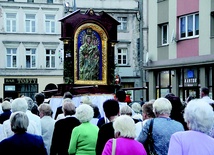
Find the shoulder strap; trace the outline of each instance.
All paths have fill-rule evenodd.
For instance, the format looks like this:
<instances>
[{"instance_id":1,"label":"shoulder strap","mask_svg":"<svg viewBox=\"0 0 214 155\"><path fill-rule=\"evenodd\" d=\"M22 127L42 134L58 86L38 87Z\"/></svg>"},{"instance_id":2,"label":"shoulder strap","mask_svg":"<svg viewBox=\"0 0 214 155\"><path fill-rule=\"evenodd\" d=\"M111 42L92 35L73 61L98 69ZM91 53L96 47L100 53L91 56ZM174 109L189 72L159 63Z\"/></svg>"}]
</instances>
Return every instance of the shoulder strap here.
<instances>
[{"instance_id":1,"label":"shoulder strap","mask_svg":"<svg viewBox=\"0 0 214 155\"><path fill-rule=\"evenodd\" d=\"M116 149L116 140L117 139L113 138L112 149L112 154L110 155L115 155Z\"/></svg>"},{"instance_id":2,"label":"shoulder strap","mask_svg":"<svg viewBox=\"0 0 214 155\"><path fill-rule=\"evenodd\" d=\"M149 128L149 132L148 133L150 137L152 135L152 131L153 127L154 118L153 118L150 123Z\"/></svg>"}]
</instances>

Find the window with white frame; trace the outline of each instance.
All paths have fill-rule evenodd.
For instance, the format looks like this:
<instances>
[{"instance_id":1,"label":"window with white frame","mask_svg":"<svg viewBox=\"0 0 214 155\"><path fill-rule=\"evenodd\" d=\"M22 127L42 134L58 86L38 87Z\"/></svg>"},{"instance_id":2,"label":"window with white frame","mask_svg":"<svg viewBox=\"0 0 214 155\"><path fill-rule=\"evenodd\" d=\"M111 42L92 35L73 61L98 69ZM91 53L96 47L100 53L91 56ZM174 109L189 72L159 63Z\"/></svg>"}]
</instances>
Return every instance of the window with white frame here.
<instances>
[{"instance_id":1,"label":"window with white frame","mask_svg":"<svg viewBox=\"0 0 214 155\"><path fill-rule=\"evenodd\" d=\"M6 32L16 32L16 13L6 13Z\"/></svg>"},{"instance_id":2,"label":"window with white frame","mask_svg":"<svg viewBox=\"0 0 214 155\"><path fill-rule=\"evenodd\" d=\"M36 49L26 49L26 68L35 68L36 66Z\"/></svg>"},{"instance_id":3,"label":"window with white frame","mask_svg":"<svg viewBox=\"0 0 214 155\"><path fill-rule=\"evenodd\" d=\"M56 57L55 52L56 54L55 50L51 49L46 49L46 68L55 68Z\"/></svg>"},{"instance_id":4,"label":"window with white frame","mask_svg":"<svg viewBox=\"0 0 214 155\"><path fill-rule=\"evenodd\" d=\"M191 14L189 15L180 17L179 19L180 29L179 28L180 39L190 38L195 37L199 35L199 14Z\"/></svg>"},{"instance_id":5,"label":"window with white frame","mask_svg":"<svg viewBox=\"0 0 214 155\"><path fill-rule=\"evenodd\" d=\"M118 17L117 20L118 18L118 22L120 22L120 25L118 25L118 30L123 30L121 31L127 30L127 17Z\"/></svg>"},{"instance_id":6,"label":"window with white frame","mask_svg":"<svg viewBox=\"0 0 214 155\"><path fill-rule=\"evenodd\" d=\"M26 23L26 32L33 33L31 32L36 32L36 15L34 14L26 14L25 25Z\"/></svg>"},{"instance_id":7,"label":"window with white frame","mask_svg":"<svg viewBox=\"0 0 214 155\"><path fill-rule=\"evenodd\" d=\"M161 26L161 41L162 45L167 45L168 43L168 24L164 24L162 25Z\"/></svg>"},{"instance_id":8,"label":"window with white frame","mask_svg":"<svg viewBox=\"0 0 214 155\"><path fill-rule=\"evenodd\" d=\"M127 65L127 48L119 48L117 54L117 64L120 65Z\"/></svg>"},{"instance_id":9,"label":"window with white frame","mask_svg":"<svg viewBox=\"0 0 214 155\"><path fill-rule=\"evenodd\" d=\"M17 66L17 49L15 48L7 48L6 51L6 56L7 64L7 68L16 68Z\"/></svg>"},{"instance_id":10,"label":"window with white frame","mask_svg":"<svg viewBox=\"0 0 214 155\"><path fill-rule=\"evenodd\" d=\"M46 31L45 29L46 33L55 33L55 15L47 15L46 13L45 18L45 25L46 29L45 27Z\"/></svg>"}]
</instances>

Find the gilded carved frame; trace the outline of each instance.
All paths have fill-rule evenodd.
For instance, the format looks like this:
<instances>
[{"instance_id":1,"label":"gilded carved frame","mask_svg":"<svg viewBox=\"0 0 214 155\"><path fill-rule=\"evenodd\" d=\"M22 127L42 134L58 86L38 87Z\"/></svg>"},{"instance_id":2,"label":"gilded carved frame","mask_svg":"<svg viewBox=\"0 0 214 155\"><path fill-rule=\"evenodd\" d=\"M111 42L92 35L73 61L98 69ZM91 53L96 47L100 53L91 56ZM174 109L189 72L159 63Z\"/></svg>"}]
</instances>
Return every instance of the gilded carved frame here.
<instances>
[{"instance_id":1,"label":"gilded carved frame","mask_svg":"<svg viewBox=\"0 0 214 155\"><path fill-rule=\"evenodd\" d=\"M107 41L108 39L106 34L104 30L99 26L95 24L91 23L87 23L82 25L76 30L74 38L74 84L78 84L97 85L107 85ZM85 59L85 61L89 61L83 56L81 57L82 54L80 52L81 46L86 42L86 38L85 40L87 34L97 35L97 38L95 37L98 43L97 47L97 51L99 51L99 61L98 59L96 60L100 62L99 63L99 65L95 65L99 67L99 70L97 74L99 74L99 79L81 79L84 74L83 72L82 74L82 68L86 68L84 64L84 67L81 67L80 67L83 61L80 61L80 58ZM84 40L85 42L81 41L83 40L83 35L85 32ZM90 66L90 60L88 64L88 66ZM91 69L90 72L93 72ZM89 47L86 51L88 51ZM85 71L86 73L87 75L87 71ZM88 57L91 55L87 54L89 55Z\"/></svg>"}]
</instances>

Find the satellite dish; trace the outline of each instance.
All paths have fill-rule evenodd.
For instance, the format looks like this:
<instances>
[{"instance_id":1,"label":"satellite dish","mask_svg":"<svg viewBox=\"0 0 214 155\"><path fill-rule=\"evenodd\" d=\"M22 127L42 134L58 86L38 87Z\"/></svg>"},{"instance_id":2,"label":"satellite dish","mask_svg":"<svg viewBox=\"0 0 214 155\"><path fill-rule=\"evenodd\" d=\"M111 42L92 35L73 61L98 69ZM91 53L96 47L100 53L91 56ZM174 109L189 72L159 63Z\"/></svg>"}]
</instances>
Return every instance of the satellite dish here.
<instances>
[{"instance_id":1,"label":"satellite dish","mask_svg":"<svg viewBox=\"0 0 214 155\"><path fill-rule=\"evenodd\" d=\"M171 39L171 43L176 42L176 38L174 29L172 30Z\"/></svg>"},{"instance_id":2,"label":"satellite dish","mask_svg":"<svg viewBox=\"0 0 214 155\"><path fill-rule=\"evenodd\" d=\"M66 8L69 8L70 7L70 3L69 2L65 2L64 4Z\"/></svg>"},{"instance_id":3,"label":"satellite dish","mask_svg":"<svg viewBox=\"0 0 214 155\"><path fill-rule=\"evenodd\" d=\"M146 59L145 57L146 63L148 63L149 59L149 55L147 51L146 55Z\"/></svg>"}]
</instances>

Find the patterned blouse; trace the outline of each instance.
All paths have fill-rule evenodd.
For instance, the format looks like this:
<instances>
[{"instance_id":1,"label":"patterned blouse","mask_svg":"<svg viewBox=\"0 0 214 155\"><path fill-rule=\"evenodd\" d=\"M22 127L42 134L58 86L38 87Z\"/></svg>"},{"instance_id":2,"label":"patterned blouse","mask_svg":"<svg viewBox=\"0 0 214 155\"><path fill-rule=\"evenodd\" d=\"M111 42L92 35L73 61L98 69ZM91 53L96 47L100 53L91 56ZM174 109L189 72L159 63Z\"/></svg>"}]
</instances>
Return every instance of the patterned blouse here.
<instances>
[{"instance_id":1,"label":"patterned blouse","mask_svg":"<svg viewBox=\"0 0 214 155\"><path fill-rule=\"evenodd\" d=\"M168 150L169 146L169 142L172 134L179 131L184 131L183 125L181 123L171 119L172 118L161 117L157 117L159 118L155 118L153 124L152 136L154 141L154 149L158 155L167 155ZM147 137L149 129L149 126L152 119L151 119L147 121L143 127L141 132L137 139L137 140L143 144L146 142Z\"/></svg>"}]
</instances>

